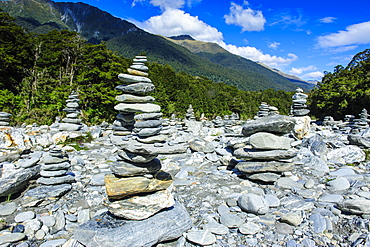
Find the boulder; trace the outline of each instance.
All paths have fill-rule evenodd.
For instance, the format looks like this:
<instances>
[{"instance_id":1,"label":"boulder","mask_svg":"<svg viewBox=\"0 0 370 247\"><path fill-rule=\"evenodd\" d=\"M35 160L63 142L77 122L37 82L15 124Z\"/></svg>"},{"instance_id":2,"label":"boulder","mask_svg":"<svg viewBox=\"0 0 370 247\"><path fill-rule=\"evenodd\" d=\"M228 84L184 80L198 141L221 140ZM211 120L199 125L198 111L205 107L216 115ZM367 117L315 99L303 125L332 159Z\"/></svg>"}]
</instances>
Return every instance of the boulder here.
<instances>
[{"instance_id":1,"label":"boulder","mask_svg":"<svg viewBox=\"0 0 370 247\"><path fill-rule=\"evenodd\" d=\"M284 134L291 133L293 130L296 123L295 119L292 117L281 115L272 115L265 117L256 119L256 120L247 123L243 126L242 133L245 136L249 136L255 133L260 132L267 132L277 134Z\"/></svg>"},{"instance_id":2,"label":"boulder","mask_svg":"<svg viewBox=\"0 0 370 247\"><path fill-rule=\"evenodd\" d=\"M38 165L31 168L21 169L17 170L16 172L5 178L1 178L0 181L0 197L4 197L13 194L17 193L21 191L27 186L29 181L34 178L39 174L40 169L40 165Z\"/></svg>"},{"instance_id":3,"label":"boulder","mask_svg":"<svg viewBox=\"0 0 370 247\"><path fill-rule=\"evenodd\" d=\"M119 247L130 246L132 247L153 246L158 243L175 239L181 237L183 233L192 227L192 221L188 213L183 205L177 202L172 207L164 210L146 219L140 221L123 219L115 216L108 212L102 214L94 217L90 220L80 225L74 229L73 239L75 239L85 246L94 247Z\"/></svg>"}]
</instances>

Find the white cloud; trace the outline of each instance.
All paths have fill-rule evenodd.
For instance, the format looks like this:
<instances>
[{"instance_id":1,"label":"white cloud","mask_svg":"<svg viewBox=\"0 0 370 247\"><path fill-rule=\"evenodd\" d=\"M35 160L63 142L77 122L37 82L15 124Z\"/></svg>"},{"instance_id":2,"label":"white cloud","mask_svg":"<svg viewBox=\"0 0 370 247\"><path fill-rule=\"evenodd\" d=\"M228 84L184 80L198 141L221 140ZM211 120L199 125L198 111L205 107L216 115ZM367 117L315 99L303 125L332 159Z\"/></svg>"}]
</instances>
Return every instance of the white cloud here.
<instances>
[{"instance_id":1,"label":"white cloud","mask_svg":"<svg viewBox=\"0 0 370 247\"><path fill-rule=\"evenodd\" d=\"M316 80L320 81L324 75L324 73L320 71L313 71L315 72L311 72L303 75L302 78L305 80Z\"/></svg>"},{"instance_id":2,"label":"white cloud","mask_svg":"<svg viewBox=\"0 0 370 247\"><path fill-rule=\"evenodd\" d=\"M320 22L325 23L332 23L338 18L332 17L325 17L321 19L319 19Z\"/></svg>"},{"instance_id":3,"label":"white cloud","mask_svg":"<svg viewBox=\"0 0 370 247\"><path fill-rule=\"evenodd\" d=\"M280 44L281 43L275 42L271 43L267 46L272 49L276 49Z\"/></svg>"},{"instance_id":4,"label":"white cloud","mask_svg":"<svg viewBox=\"0 0 370 247\"><path fill-rule=\"evenodd\" d=\"M348 26L346 27L346 31L338 31L337 33L333 33L326 35L318 37L318 41L317 45L322 48L328 48L345 46L352 46L356 44L370 44L370 21L365 22ZM352 47L346 49L348 50Z\"/></svg>"},{"instance_id":5,"label":"white cloud","mask_svg":"<svg viewBox=\"0 0 370 247\"><path fill-rule=\"evenodd\" d=\"M238 55L256 62L260 62L270 67L277 68L281 68L287 65L298 59L298 56L294 54L290 53L289 52L286 58L265 54L260 50L254 47L247 46L243 47L238 47L234 45L228 44L223 43L225 42L219 42L219 45L223 47L225 49L234 54Z\"/></svg>"},{"instance_id":6,"label":"white cloud","mask_svg":"<svg viewBox=\"0 0 370 247\"><path fill-rule=\"evenodd\" d=\"M242 31L260 31L264 30L264 24L266 23L266 19L264 17L262 13L262 11L257 10L253 10L250 8L244 9L243 7L232 2L231 5L229 14L224 16L225 20L226 23L230 25L230 24L234 24L238 26L242 27Z\"/></svg>"},{"instance_id":7,"label":"white cloud","mask_svg":"<svg viewBox=\"0 0 370 247\"><path fill-rule=\"evenodd\" d=\"M207 24L202 21L196 16L195 17L181 10L177 9L172 9L170 8L165 10L162 14L158 16L154 16L150 18L146 21L142 23L137 23L140 27L152 33L158 34L166 36L174 36L186 34L192 36L194 39L207 42L218 42L223 40L223 34L216 29Z\"/></svg>"},{"instance_id":8,"label":"white cloud","mask_svg":"<svg viewBox=\"0 0 370 247\"><path fill-rule=\"evenodd\" d=\"M302 72L305 72L317 70L317 66L316 68L314 65L310 65L306 67L294 68L296 67L294 67L288 72L294 75L300 75L304 73Z\"/></svg>"}]
</instances>

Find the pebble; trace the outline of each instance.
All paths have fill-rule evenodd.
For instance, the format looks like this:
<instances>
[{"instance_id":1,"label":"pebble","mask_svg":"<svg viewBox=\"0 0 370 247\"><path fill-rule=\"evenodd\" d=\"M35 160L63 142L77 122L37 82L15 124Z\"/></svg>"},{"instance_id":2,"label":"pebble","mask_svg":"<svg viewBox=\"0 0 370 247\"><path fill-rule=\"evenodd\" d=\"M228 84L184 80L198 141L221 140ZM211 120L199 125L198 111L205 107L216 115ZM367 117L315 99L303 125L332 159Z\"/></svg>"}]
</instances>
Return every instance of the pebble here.
<instances>
[{"instance_id":1,"label":"pebble","mask_svg":"<svg viewBox=\"0 0 370 247\"><path fill-rule=\"evenodd\" d=\"M16 211L17 207L17 204L14 202L11 202L7 203L0 205L0 216L7 216L12 214Z\"/></svg>"},{"instance_id":2,"label":"pebble","mask_svg":"<svg viewBox=\"0 0 370 247\"><path fill-rule=\"evenodd\" d=\"M33 220L31 219L35 218L35 213L32 211L25 211L27 212L22 212L16 215L14 219L15 221L15 222L19 223L24 222L29 220Z\"/></svg>"}]
</instances>

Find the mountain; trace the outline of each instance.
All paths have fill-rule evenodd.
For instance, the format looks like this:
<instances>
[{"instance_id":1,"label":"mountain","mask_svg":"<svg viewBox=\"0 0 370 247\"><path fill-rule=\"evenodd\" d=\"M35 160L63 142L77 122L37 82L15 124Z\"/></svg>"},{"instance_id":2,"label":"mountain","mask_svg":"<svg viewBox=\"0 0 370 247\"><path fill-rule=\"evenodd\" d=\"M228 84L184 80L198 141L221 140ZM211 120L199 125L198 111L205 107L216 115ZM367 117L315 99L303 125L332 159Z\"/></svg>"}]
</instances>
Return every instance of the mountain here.
<instances>
[{"instance_id":1,"label":"mountain","mask_svg":"<svg viewBox=\"0 0 370 247\"><path fill-rule=\"evenodd\" d=\"M133 57L144 52L151 61L172 66L178 72L183 71L194 76L201 76L206 77L216 82L223 82L243 90L261 90L272 88L278 90L295 91L297 84L275 72L250 60L231 54L216 44L197 41L186 35L171 39L148 33L129 22L116 17L95 7L82 3L55 2L48 0L9 0L0 2L0 8L16 18L18 24L35 33L45 33L53 29L66 29L78 32L90 42L95 44L105 41L108 48L126 57ZM306 90L311 89L303 86L301 87Z\"/></svg>"}]
</instances>

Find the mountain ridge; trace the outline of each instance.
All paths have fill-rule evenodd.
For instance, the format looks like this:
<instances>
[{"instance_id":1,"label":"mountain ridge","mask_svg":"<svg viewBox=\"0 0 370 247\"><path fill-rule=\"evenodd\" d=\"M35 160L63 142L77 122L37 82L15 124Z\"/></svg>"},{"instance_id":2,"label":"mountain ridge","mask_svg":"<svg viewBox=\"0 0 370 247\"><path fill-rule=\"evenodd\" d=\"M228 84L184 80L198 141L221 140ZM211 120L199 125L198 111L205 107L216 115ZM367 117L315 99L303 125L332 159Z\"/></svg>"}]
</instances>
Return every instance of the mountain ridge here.
<instances>
[{"instance_id":1,"label":"mountain ridge","mask_svg":"<svg viewBox=\"0 0 370 247\"><path fill-rule=\"evenodd\" d=\"M275 73L252 61L235 55L228 52L214 43L203 42L203 48L198 48L197 52L192 52L190 48L175 42L171 39L148 33L129 22L113 16L109 13L87 4L82 3L54 2L50 0L9 0L5 2L0 0L0 8L17 18L17 22L32 32L44 33L54 29L66 29L80 33L88 42L97 44L105 41L108 48L130 58L145 51L155 62L171 65L178 72L183 71L194 76L204 76L216 82L223 82L227 84L236 86L240 89L256 91L271 88L278 90L294 91L297 85L279 74ZM177 41L189 42L189 36L185 35ZM304 86L303 89L307 90L311 89ZM193 40L194 44L201 41Z\"/></svg>"}]
</instances>

